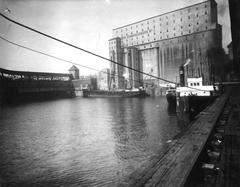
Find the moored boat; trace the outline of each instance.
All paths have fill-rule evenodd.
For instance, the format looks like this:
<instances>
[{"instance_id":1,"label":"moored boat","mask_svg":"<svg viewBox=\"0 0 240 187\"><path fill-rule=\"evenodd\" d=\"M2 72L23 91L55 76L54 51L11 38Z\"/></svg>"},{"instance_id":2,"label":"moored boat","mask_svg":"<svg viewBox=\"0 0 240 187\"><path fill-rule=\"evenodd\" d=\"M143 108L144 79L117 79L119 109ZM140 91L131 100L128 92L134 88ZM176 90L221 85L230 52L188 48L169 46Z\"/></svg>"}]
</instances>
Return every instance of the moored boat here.
<instances>
[{"instance_id":1,"label":"moored boat","mask_svg":"<svg viewBox=\"0 0 240 187\"><path fill-rule=\"evenodd\" d=\"M202 85L202 79L201 77L199 78L187 78L187 83L188 86L177 87L176 92L176 96L177 102L176 100L177 115L179 119L183 121L188 123L193 120L194 117L205 108L215 100L215 99L218 95L213 85Z\"/></svg>"},{"instance_id":2,"label":"moored boat","mask_svg":"<svg viewBox=\"0 0 240 187\"><path fill-rule=\"evenodd\" d=\"M116 90L112 91L102 90L93 90L83 89L83 97L145 97L150 95L148 94L147 94L145 90L136 89L130 90Z\"/></svg>"}]
</instances>

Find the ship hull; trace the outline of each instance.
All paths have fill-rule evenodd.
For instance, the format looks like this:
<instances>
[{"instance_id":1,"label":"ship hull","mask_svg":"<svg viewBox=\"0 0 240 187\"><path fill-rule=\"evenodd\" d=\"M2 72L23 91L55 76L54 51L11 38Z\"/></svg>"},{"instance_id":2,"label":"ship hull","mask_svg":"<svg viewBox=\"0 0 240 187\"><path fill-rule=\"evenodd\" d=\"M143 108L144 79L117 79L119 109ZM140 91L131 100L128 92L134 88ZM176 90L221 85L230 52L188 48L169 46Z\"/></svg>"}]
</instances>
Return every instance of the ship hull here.
<instances>
[{"instance_id":1,"label":"ship hull","mask_svg":"<svg viewBox=\"0 0 240 187\"><path fill-rule=\"evenodd\" d=\"M146 90L134 91L109 91L93 90L83 90L83 97L143 97L150 96L144 91Z\"/></svg>"},{"instance_id":2,"label":"ship hull","mask_svg":"<svg viewBox=\"0 0 240 187\"><path fill-rule=\"evenodd\" d=\"M187 96L181 97L177 96L177 99L176 104L177 102L176 108L178 120L182 121L184 123L190 123L194 118L197 115L214 101L217 97L218 96Z\"/></svg>"}]
</instances>

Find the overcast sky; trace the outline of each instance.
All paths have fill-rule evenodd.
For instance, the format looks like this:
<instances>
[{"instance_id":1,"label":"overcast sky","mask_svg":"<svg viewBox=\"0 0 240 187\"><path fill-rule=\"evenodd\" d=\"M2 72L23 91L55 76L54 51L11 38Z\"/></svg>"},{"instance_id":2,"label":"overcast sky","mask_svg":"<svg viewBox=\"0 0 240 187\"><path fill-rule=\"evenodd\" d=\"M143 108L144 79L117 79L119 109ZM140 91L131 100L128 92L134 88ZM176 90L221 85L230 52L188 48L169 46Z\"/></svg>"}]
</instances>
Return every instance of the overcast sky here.
<instances>
[{"instance_id":1,"label":"overcast sky","mask_svg":"<svg viewBox=\"0 0 240 187\"><path fill-rule=\"evenodd\" d=\"M112 29L131 23L154 16L197 3L202 2L202 0L0 0L0 11L5 15L15 20L40 31L103 56L109 58L108 41L112 36ZM109 63L80 51L56 42L20 27L7 21L0 17L0 36L12 41L31 48L71 61L100 70L103 68L109 67ZM67 72L71 65L65 62L58 61L42 55L34 53L8 43L0 39L0 67L12 70L34 71L53 72ZM223 25L223 47L226 49L227 44L231 41L229 12L227 0L215 0L218 4L219 19L219 23ZM95 72L80 67L80 74L84 75Z\"/></svg>"}]
</instances>

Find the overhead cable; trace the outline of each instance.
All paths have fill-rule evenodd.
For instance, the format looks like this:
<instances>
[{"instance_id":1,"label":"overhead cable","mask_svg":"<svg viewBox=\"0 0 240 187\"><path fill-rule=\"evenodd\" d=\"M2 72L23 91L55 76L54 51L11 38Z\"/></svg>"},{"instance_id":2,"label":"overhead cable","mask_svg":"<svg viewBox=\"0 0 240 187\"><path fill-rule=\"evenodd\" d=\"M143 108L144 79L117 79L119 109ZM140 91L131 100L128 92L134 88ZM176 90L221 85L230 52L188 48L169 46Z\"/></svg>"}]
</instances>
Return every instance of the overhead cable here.
<instances>
[{"instance_id":1,"label":"overhead cable","mask_svg":"<svg viewBox=\"0 0 240 187\"><path fill-rule=\"evenodd\" d=\"M55 37L42 32L38 30L34 29L31 27L27 26L12 19L8 17L1 13L0 12L0 16L13 23L27 29L44 36L48 38L52 39L59 42L74 48L85 52L92 55L100 58L106 60L123 67L127 68L131 70L148 76L153 78L167 82L174 84L176 84L177 83L166 79L155 76L148 73L146 73L142 71L132 68L118 62L114 61L102 56L87 50L79 47L75 45L69 43L59 39Z\"/></svg>"}]
</instances>

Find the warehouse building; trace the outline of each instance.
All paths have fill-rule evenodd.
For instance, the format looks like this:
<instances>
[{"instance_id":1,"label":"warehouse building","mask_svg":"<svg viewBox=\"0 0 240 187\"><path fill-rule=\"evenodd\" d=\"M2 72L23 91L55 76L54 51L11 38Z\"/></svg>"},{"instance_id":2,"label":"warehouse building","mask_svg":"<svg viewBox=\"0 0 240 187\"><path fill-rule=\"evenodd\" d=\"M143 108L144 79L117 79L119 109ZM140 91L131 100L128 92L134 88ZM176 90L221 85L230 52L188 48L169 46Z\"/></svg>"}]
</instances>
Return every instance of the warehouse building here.
<instances>
[{"instance_id":1,"label":"warehouse building","mask_svg":"<svg viewBox=\"0 0 240 187\"><path fill-rule=\"evenodd\" d=\"M113 38L109 40L109 51L110 59L131 68L139 70L149 74L175 82L179 80L179 66L187 61L190 61L187 69L188 77L203 77L203 84L211 84L211 72L212 64L215 63L211 55L208 54L215 48L222 48L222 30L221 25L218 24L217 11L217 3L213 0L209 0L204 2L180 9L156 16L124 26L113 29ZM166 82L162 81L158 81L155 79L113 63L111 65L111 86L117 88L136 87L143 86L143 82L148 82L156 84L165 84Z\"/></svg>"}]
</instances>

